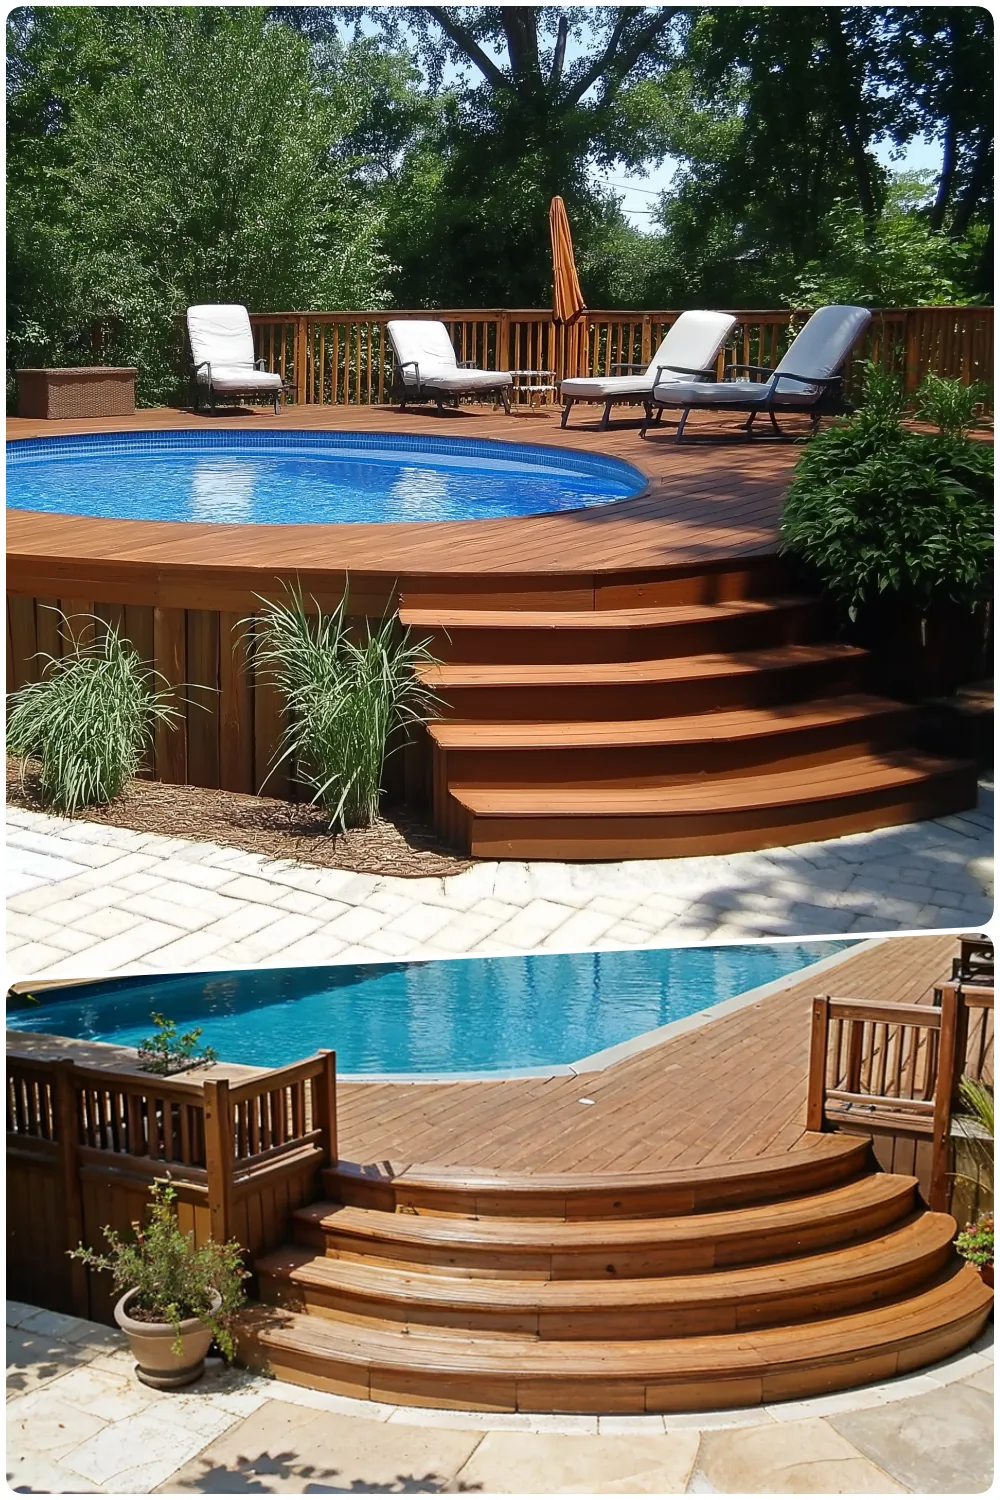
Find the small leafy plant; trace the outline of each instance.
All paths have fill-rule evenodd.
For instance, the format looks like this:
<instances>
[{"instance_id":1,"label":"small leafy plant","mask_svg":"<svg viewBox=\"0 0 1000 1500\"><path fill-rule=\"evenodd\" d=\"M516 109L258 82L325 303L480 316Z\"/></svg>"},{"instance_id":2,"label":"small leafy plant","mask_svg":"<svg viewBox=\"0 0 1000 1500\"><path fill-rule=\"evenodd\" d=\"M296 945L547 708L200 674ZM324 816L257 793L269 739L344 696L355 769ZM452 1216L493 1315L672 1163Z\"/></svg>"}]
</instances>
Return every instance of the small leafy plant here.
<instances>
[{"instance_id":1,"label":"small leafy plant","mask_svg":"<svg viewBox=\"0 0 1000 1500\"><path fill-rule=\"evenodd\" d=\"M994 1226L992 1212L980 1215L974 1222L967 1224L954 1241L955 1247L962 1258L979 1267L991 1265L994 1259Z\"/></svg>"},{"instance_id":2,"label":"small leafy plant","mask_svg":"<svg viewBox=\"0 0 1000 1500\"><path fill-rule=\"evenodd\" d=\"M434 663L426 642L414 643L391 616L374 626L365 619L353 634L347 619L347 591L333 612L307 611L301 592L291 588L288 602L265 602L252 639L255 664L269 672L287 706L287 717L275 764L291 761L300 780L313 791L312 800L329 814L331 828L369 827L378 817L383 774L393 732L405 725L424 722L435 714L438 698L419 678L417 668Z\"/></svg>"},{"instance_id":3,"label":"small leafy plant","mask_svg":"<svg viewBox=\"0 0 1000 1500\"><path fill-rule=\"evenodd\" d=\"M155 1182L150 1191L151 1204L146 1225L132 1221L132 1240L126 1240L110 1227L102 1229L110 1251L104 1255L82 1245L66 1253L94 1270L110 1272L117 1293L137 1289L126 1310L137 1321L170 1324L175 1330L174 1353L182 1352L181 1323L197 1317L208 1326L227 1359L233 1358L232 1315L245 1302L244 1282L250 1274L243 1268L241 1247L235 1239L223 1244L210 1239L196 1247L193 1232L181 1232L176 1214L176 1191L167 1181ZM216 1309L214 1293L220 1300Z\"/></svg>"},{"instance_id":4,"label":"small leafy plant","mask_svg":"<svg viewBox=\"0 0 1000 1500\"><path fill-rule=\"evenodd\" d=\"M868 365L864 403L850 419L816 436L799 460L782 516L782 550L798 557L854 621L887 595L916 607L922 619L933 601L949 599L971 611L990 596L993 564L993 447L961 435L970 413L970 399L956 382L936 380L922 385L916 399L917 412L937 421L938 433L914 432L905 426L906 404L898 380Z\"/></svg>"},{"instance_id":5,"label":"small leafy plant","mask_svg":"<svg viewBox=\"0 0 1000 1500\"><path fill-rule=\"evenodd\" d=\"M121 793L127 781L138 773L152 744L156 724L172 724L181 716L168 691L155 685L167 681L145 664L130 643L122 640L117 630L90 616L77 617L98 624L100 632L87 626L76 635L69 618L60 612L68 648L61 657L38 652L43 669L39 680L25 684L12 695L6 738L8 752L25 760L33 757L41 762L40 794L44 803L58 811L73 813L88 805L110 803Z\"/></svg>"},{"instance_id":6,"label":"small leafy plant","mask_svg":"<svg viewBox=\"0 0 1000 1500\"><path fill-rule=\"evenodd\" d=\"M153 1034L138 1043L139 1066L146 1072L167 1076L195 1066L215 1063L218 1054L210 1047L199 1048L198 1044L203 1028L197 1027L185 1033L178 1033L177 1023L154 1011L150 1016L156 1029Z\"/></svg>"},{"instance_id":7,"label":"small leafy plant","mask_svg":"<svg viewBox=\"0 0 1000 1500\"><path fill-rule=\"evenodd\" d=\"M990 387L984 382L975 382L965 386L960 380L942 378L930 372L925 377L916 395L915 412L917 417L937 427L942 435L953 438L961 438L981 423L984 406L990 396Z\"/></svg>"}]
</instances>

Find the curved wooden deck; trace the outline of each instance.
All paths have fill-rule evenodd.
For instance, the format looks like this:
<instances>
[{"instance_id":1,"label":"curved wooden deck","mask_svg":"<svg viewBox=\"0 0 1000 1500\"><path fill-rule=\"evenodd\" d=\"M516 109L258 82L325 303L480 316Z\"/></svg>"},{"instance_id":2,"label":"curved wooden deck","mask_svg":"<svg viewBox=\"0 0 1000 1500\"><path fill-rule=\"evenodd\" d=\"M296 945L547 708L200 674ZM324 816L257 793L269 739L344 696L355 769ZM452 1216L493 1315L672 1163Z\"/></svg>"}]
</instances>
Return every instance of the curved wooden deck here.
<instances>
[{"instance_id":1,"label":"curved wooden deck","mask_svg":"<svg viewBox=\"0 0 1000 1500\"><path fill-rule=\"evenodd\" d=\"M57 617L47 605L116 622L171 685L195 684L183 734L158 734L153 770L160 779L249 792L263 786L280 736L281 705L267 680L256 681L246 659L245 618L281 583L295 581L326 608L338 602L349 576L352 614L377 615L401 602L401 619L433 642L442 663L425 674L441 698L443 718L407 766L407 795L430 803L438 831L473 854L495 858L613 859L727 852L862 831L960 810L976 802L975 768L916 751L912 713L868 690L866 653L823 638L830 627L816 601L796 596L777 553L779 516L796 449L742 440L674 445L668 426L643 443L634 427L604 432L560 428L552 412L508 418L466 409L441 417L341 405L215 418L174 411L139 412L130 420L7 423L10 437L202 427L451 433L606 453L626 459L647 475L647 488L633 499L563 514L491 521L367 525L251 526L119 521L9 511L7 534L10 687L36 676L38 651L59 652ZM268 784L281 796L283 769Z\"/></svg>"}]
</instances>

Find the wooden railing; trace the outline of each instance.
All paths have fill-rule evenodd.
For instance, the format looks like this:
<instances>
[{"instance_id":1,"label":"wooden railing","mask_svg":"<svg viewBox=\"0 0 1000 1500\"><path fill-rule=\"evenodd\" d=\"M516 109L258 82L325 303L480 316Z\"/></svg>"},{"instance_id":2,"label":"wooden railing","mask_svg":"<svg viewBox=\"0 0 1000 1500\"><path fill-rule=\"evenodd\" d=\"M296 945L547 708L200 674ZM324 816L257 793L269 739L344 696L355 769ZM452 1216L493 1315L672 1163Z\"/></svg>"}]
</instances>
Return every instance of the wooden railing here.
<instances>
[{"instance_id":1,"label":"wooden railing","mask_svg":"<svg viewBox=\"0 0 1000 1500\"><path fill-rule=\"evenodd\" d=\"M436 309L411 310L254 313L251 317L258 356L285 379L290 397L298 404L381 404L389 399L394 361L385 326L394 318L436 318L446 323L459 359L474 360L481 368L551 371L553 385L570 375L607 375L615 364L648 363L661 339L680 314L679 310L591 310L575 328L556 324L546 309ZM903 376L907 390L914 390L928 371L967 382L993 380L993 308L965 306L876 310L869 333L855 351L848 386L856 385L861 362L868 358ZM717 375L734 362L774 367L808 314L800 311L731 309L739 321L717 363ZM558 399L552 391L544 399Z\"/></svg>"},{"instance_id":2,"label":"wooden railing","mask_svg":"<svg viewBox=\"0 0 1000 1500\"><path fill-rule=\"evenodd\" d=\"M166 1177L177 1192L179 1218L198 1240L238 1238L250 1258L283 1242L290 1210L317 1197L320 1168L337 1161L336 1063L333 1051L236 1083L210 1076L198 1081L40 1058L14 1044L7 1057L8 1265L12 1294L87 1316L108 1316L109 1289L65 1254L82 1241L99 1246L105 1224L123 1232L145 1212L151 1182Z\"/></svg>"},{"instance_id":3,"label":"wooden railing","mask_svg":"<svg viewBox=\"0 0 1000 1500\"><path fill-rule=\"evenodd\" d=\"M832 1128L865 1132L889 1147L888 1166L903 1169L894 1156L901 1142L907 1143L912 1159L904 1168L916 1172L931 1208L944 1211L950 1201L951 1131L962 1076L993 1084L993 988L949 982L939 989L940 1004L912 1005L822 996L813 1000L806 1128L815 1131Z\"/></svg>"}]
</instances>

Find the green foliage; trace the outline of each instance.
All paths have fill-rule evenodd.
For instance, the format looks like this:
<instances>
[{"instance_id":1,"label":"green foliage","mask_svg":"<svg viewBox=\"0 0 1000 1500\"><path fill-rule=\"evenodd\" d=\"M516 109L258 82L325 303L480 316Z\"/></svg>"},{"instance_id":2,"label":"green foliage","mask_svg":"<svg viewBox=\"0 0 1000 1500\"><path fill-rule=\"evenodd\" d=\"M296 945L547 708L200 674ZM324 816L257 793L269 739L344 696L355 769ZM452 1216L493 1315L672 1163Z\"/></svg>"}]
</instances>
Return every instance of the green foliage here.
<instances>
[{"instance_id":1,"label":"green foliage","mask_svg":"<svg viewBox=\"0 0 1000 1500\"><path fill-rule=\"evenodd\" d=\"M995 1112L994 1091L991 1087L977 1080L964 1077L960 1081L959 1090L960 1096L968 1114L984 1129L991 1138L994 1136Z\"/></svg>"},{"instance_id":2,"label":"green foliage","mask_svg":"<svg viewBox=\"0 0 1000 1500\"><path fill-rule=\"evenodd\" d=\"M70 619L61 614L67 645L61 658L39 652L43 672L37 681L27 683L12 695L6 734L7 753L41 761L40 792L43 802L59 811L74 813L89 805L111 803L142 766L157 724L171 725L181 716L167 688L155 685L166 680L143 662L130 643L122 640L117 629L87 616L101 633L87 629L75 636Z\"/></svg>"},{"instance_id":3,"label":"green foliage","mask_svg":"<svg viewBox=\"0 0 1000 1500\"><path fill-rule=\"evenodd\" d=\"M185 392L182 313L192 302L235 301L257 311L291 307L363 307L384 305L388 262L380 247L381 213L353 183L345 137L355 123L356 107L324 86L305 40L259 7L125 7L33 8L29 23L14 34L16 128L8 137L8 220L10 363L91 363L90 324L103 319L109 328L103 361L139 366L139 400L156 404Z\"/></svg>"},{"instance_id":4,"label":"green foliage","mask_svg":"<svg viewBox=\"0 0 1000 1500\"><path fill-rule=\"evenodd\" d=\"M925 610L934 599L946 597L970 608L989 596L993 568L992 446L946 433L929 435L910 431L903 425L904 397L893 379L869 368L866 399L852 419L816 436L798 461L782 517L782 548L801 559L854 620L881 596L890 595Z\"/></svg>"},{"instance_id":5,"label":"green foliage","mask_svg":"<svg viewBox=\"0 0 1000 1500\"><path fill-rule=\"evenodd\" d=\"M994 1260L994 1234L993 1213L981 1214L974 1222L967 1224L954 1241L955 1247L962 1258L979 1267L992 1264Z\"/></svg>"},{"instance_id":6,"label":"green foliage","mask_svg":"<svg viewBox=\"0 0 1000 1500\"><path fill-rule=\"evenodd\" d=\"M951 437L961 437L981 423L983 409L991 394L990 387L984 382L975 382L966 386L957 380L943 378L931 373L926 376L917 393L915 411L917 417L937 427L942 434Z\"/></svg>"},{"instance_id":7,"label":"green foliage","mask_svg":"<svg viewBox=\"0 0 1000 1500\"><path fill-rule=\"evenodd\" d=\"M243 1267L241 1246L235 1239L223 1244L211 1239L196 1247L193 1233L180 1231L175 1206L177 1192L169 1183L157 1182L150 1189L150 1207L146 1224L132 1222L132 1239L125 1239L109 1226L102 1229L110 1251L104 1255L81 1245L67 1254L94 1270L110 1272L117 1293L138 1289L125 1311L130 1315L142 1312L175 1329L174 1352L181 1352L180 1323L198 1317L209 1327L227 1358L233 1359L232 1316L245 1300L243 1285L249 1274ZM213 1311L214 1291L220 1298L220 1307Z\"/></svg>"},{"instance_id":8,"label":"green foliage","mask_svg":"<svg viewBox=\"0 0 1000 1500\"><path fill-rule=\"evenodd\" d=\"M888 185L882 210L874 222L867 222L858 204L841 198L831 208L817 228L822 252L802 267L786 300L798 308L814 308L828 303L865 305L875 307L907 307L926 304L960 304L970 300L972 246L932 228L925 212L929 193L922 176L902 173Z\"/></svg>"},{"instance_id":9,"label":"green foliage","mask_svg":"<svg viewBox=\"0 0 1000 1500\"><path fill-rule=\"evenodd\" d=\"M195 1028L179 1035L176 1023L157 1012L151 1012L151 1018L156 1028L153 1035L138 1042L139 1065L142 1070L163 1076L168 1076L198 1065L207 1065L217 1061L217 1053L210 1047L199 1048L198 1044L203 1028Z\"/></svg>"},{"instance_id":10,"label":"green foliage","mask_svg":"<svg viewBox=\"0 0 1000 1500\"><path fill-rule=\"evenodd\" d=\"M407 725L424 722L435 713L436 695L417 678L416 669L433 661L424 643L412 643L408 632L400 631L395 617L387 617L374 629L368 620L357 623L357 640L346 617L347 591L333 613L307 612L301 592L293 589L288 602L266 602L252 639L255 664L270 673L288 708L278 760L291 762L300 780L313 790L313 800L329 813L331 827L367 827L377 819L383 772L393 733Z\"/></svg>"}]
</instances>

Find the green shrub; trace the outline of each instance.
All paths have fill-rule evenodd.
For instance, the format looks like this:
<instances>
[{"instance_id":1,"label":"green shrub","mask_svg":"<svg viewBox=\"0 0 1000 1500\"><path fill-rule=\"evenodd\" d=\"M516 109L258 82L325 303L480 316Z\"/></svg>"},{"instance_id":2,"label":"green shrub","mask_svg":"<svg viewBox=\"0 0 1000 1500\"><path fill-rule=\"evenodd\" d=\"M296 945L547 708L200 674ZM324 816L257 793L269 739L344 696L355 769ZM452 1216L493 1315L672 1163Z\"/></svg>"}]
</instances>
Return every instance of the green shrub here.
<instances>
[{"instance_id":1,"label":"green shrub","mask_svg":"<svg viewBox=\"0 0 1000 1500\"><path fill-rule=\"evenodd\" d=\"M177 1023L154 1011L151 1015L155 1028L153 1035L140 1041L137 1048L140 1068L145 1071L163 1076L168 1076L194 1066L214 1063L218 1054L210 1047L199 1048L198 1043L203 1029L199 1027L178 1035Z\"/></svg>"},{"instance_id":2,"label":"green shrub","mask_svg":"<svg viewBox=\"0 0 1000 1500\"><path fill-rule=\"evenodd\" d=\"M40 791L43 802L59 811L74 812L88 805L108 803L120 794L127 781L138 773L152 744L156 723L172 724L180 716L169 691L154 684L166 681L144 663L130 643L121 639L117 630L90 616L77 617L97 624L102 633L74 634L68 617L61 615L67 638L67 651L60 657L38 652L43 665L40 680L28 683L13 694L7 725L6 743L9 754L41 761Z\"/></svg>"},{"instance_id":3,"label":"green shrub","mask_svg":"<svg viewBox=\"0 0 1000 1500\"><path fill-rule=\"evenodd\" d=\"M984 382L975 382L965 386L960 380L942 378L930 372L924 379L916 395L915 410L917 417L937 427L942 434L951 437L961 437L980 423L984 405L990 394L990 387Z\"/></svg>"},{"instance_id":4,"label":"green shrub","mask_svg":"<svg viewBox=\"0 0 1000 1500\"><path fill-rule=\"evenodd\" d=\"M383 773L392 733L404 725L424 722L435 714L437 696L417 679L416 668L433 661L425 642L413 643L393 617L384 618L374 629L368 620L360 625L361 638L355 641L346 622L347 591L333 613L307 612L301 593L292 589L288 603L265 602L253 639L254 661L268 671L286 702L287 717L276 762L290 761L299 779L313 791L313 800L329 814L331 827L369 827L378 817Z\"/></svg>"},{"instance_id":5,"label":"green shrub","mask_svg":"<svg viewBox=\"0 0 1000 1500\"><path fill-rule=\"evenodd\" d=\"M102 1229L110 1251L104 1255L81 1245L67 1254L95 1270L110 1272L117 1293L138 1289L126 1310L130 1315L172 1325L177 1336L173 1348L179 1354L181 1347L180 1323L198 1317L208 1326L227 1359L233 1358L234 1346L230 1326L231 1316L244 1301L243 1283L249 1274L243 1267L241 1246L235 1239L223 1244L210 1239L196 1247L193 1232L181 1232L175 1211L176 1190L166 1182L156 1182L150 1189L151 1205L147 1224L132 1223L133 1239L125 1240L110 1226ZM221 1300L219 1308L213 1312L213 1291Z\"/></svg>"},{"instance_id":6,"label":"green shrub","mask_svg":"<svg viewBox=\"0 0 1000 1500\"><path fill-rule=\"evenodd\" d=\"M960 435L969 411L968 401L956 391L942 392L941 386L955 387L959 382L936 381L917 392L916 407L924 415L934 411L942 430L933 434L915 432L904 426L905 400L897 381L869 366L863 405L850 419L819 434L801 454L782 516L782 549L800 559L854 620L884 595L911 603L923 614L934 600L949 599L970 609L989 596L993 567L992 446Z\"/></svg>"}]
</instances>

